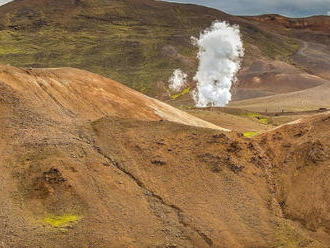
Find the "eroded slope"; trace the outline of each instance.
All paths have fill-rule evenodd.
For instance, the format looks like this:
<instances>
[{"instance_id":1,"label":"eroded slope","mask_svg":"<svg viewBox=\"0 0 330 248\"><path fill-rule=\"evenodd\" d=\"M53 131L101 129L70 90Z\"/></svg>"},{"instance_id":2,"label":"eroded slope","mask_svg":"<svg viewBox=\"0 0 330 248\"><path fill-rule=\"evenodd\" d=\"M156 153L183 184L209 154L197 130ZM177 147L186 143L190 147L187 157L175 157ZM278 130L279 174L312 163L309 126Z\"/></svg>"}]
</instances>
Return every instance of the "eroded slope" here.
<instances>
[{"instance_id":1,"label":"eroded slope","mask_svg":"<svg viewBox=\"0 0 330 248\"><path fill-rule=\"evenodd\" d=\"M1 94L4 102L9 101L13 101L21 107L32 109L49 117L55 120L71 122L77 119L84 120L94 120L107 115L144 120L165 120L177 122L184 124L218 129L222 128L192 116L159 101L148 97L140 93L114 81L89 72L71 68L49 69L31 69L27 70L6 66L0 66L1 84L2 89Z\"/></svg>"},{"instance_id":2,"label":"eroded slope","mask_svg":"<svg viewBox=\"0 0 330 248\"><path fill-rule=\"evenodd\" d=\"M283 127L265 134L256 140L247 139L238 133L189 126L167 121L157 115L148 105L150 99L115 82L80 70L69 69L29 70L2 67L0 105L0 164L1 174L0 187L2 191L0 198L0 241L3 246L15 248L40 246L48 248L73 247L246 247L327 247L329 238L327 177L328 151L329 114L297 124ZM313 202L303 205L297 198L308 197L305 192L313 193ZM315 180L320 176L322 181Z\"/></svg>"},{"instance_id":3,"label":"eroded slope","mask_svg":"<svg viewBox=\"0 0 330 248\"><path fill-rule=\"evenodd\" d=\"M277 199L281 206L285 217L289 218L298 222L313 233L313 236L324 240L325 244L330 244L329 234L330 232L330 211L329 207L330 199L330 182L329 178L330 168L329 158L330 150L330 117L329 112L326 114L321 114L311 118L296 121L278 128L259 137L258 140L265 150L267 155L271 159L273 164L272 173L274 175Z\"/></svg>"}]
</instances>

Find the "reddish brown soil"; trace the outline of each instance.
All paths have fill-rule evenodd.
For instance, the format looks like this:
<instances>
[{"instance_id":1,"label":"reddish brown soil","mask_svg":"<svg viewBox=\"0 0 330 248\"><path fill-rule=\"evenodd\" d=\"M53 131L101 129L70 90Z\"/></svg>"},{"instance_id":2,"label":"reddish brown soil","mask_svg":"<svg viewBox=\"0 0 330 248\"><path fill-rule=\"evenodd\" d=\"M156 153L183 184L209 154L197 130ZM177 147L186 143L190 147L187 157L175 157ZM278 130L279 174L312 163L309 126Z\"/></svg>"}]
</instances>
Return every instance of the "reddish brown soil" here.
<instances>
[{"instance_id":1,"label":"reddish brown soil","mask_svg":"<svg viewBox=\"0 0 330 248\"><path fill-rule=\"evenodd\" d=\"M239 81L237 86L233 88L234 95L233 100L240 100L266 96L298 91L303 90L321 85L327 82L327 80L321 78L307 73L289 64L279 61L272 61L261 59L256 59L251 65L242 69L239 74Z\"/></svg>"},{"instance_id":2,"label":"reddish brown soil","mask_svg":"<svg viewBox=\"0 0 330 248\"><path fill-rule=\"evenodd\" d=\"M250 18L253 19L261 23L265 23L266 25L270 25L274 26L283 27L290 29L300 29L314 31L319 31L325 33L330 33L330 17L324 16L315 16L304 18L288 18L283 16L271 14L267 14L269 15L263 15Z\"/></svg>"},{"instance_id":3,"label":"reddish brown soil","mask_svg":"<svg viewBox=\"0 0 330 248\"><path fill-rule=\"evenodd\" d=\"M324 239L325 244L330 244L329 234L330 226L330 181L329 177L330 169L329 159L330 151L330 117L329 113L317 115L311 118L296 121L291 124L287 124L263 135L258 138L259 143L266 152L267 156L273 161L272 173L275 179L276 197L283 211L285 217L296 221L309 230L313 231L313 236L319 238Z\"/></svg>"},{"instance_id":4,"label":"reddish brown soil","mask_svg":"<svg viewBox=\"0 0 330 248\"><path fill-rule=\"evenodd\" d=\"M20 105L27 106L49 116L56 120L64 120L71 121L77 118L85 120L95 120L103 116L108 115L145 120L167 120L189 125L219 129L221 128L200 119L196 118L157 100L147 97L140 93L114 81L86 71L70 68L48 69L29 69L29 70L0 65L0 71L1 79L0 84L3 89L2 98L14 97L22 101ZM7 90L13 95L8 95Z\"/></svg>"},{"instance_id":5,"label":"reddish brown soil","mask_svg":"<svg viewBox=\"0 0 330 248\"><path fill-rule=\"evenodd\" d=\"M200 118L208 121L217 125L221 125L222 127L244 133L245 132L255 131L256 132L263 132L272 128L272 125L267 125L263 124L256 118L250 118L246 115L248 114L227 113L222 109L201 109L196 109L186 110L188 113ZM300 117L296 117L297 120Z\"/></svg>"}]
</instances>

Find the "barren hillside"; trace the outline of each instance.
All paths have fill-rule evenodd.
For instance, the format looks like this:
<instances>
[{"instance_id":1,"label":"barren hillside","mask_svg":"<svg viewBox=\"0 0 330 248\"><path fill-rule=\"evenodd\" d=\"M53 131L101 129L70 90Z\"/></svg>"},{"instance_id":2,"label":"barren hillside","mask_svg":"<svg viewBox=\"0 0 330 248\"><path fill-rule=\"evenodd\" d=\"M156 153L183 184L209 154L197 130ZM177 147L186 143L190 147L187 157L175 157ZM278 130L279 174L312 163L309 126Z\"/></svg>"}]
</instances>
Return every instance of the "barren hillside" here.
<instances>
[{"instance_id":1,"label":"barren hillside","mask_svg":"<svg viewBox=\"0 0 330 248\"><path fill-rule=\"evenodd\" d=\"M7 104L14 109L14 114L21 109L29 109L44 114L55 121L64 121L71 122L76 119L92 121L107 115L145 120L167 120L189 125L218 129L222 129L215 125L194 117L159 101L148 97L140 93L114 81L89 72L71 68L49 69L22 69L6 66L0 66L1 86L2 88L1 97L6 104L8 98Z\"/></svg>"},{"instance_id":2,"label":"barren hillside","mask_svg":"<svg viewBox=\"0 0 330 248\"><path fill-rule=\"evenodd\" d=\"M76 69L44 69L26 70L1 66L0 123L0 189L0 244L4 247L18 248L27 247L61 248L66 247L228 247L328 247L330 237L328 215L329 188L327 176L329 163L329 113L279 128L252 139L245 138L239 133L222 131L212 125L138 93L109 79ZM321 177L320 181L311 179Z\"/></svg>"}]
</instances>

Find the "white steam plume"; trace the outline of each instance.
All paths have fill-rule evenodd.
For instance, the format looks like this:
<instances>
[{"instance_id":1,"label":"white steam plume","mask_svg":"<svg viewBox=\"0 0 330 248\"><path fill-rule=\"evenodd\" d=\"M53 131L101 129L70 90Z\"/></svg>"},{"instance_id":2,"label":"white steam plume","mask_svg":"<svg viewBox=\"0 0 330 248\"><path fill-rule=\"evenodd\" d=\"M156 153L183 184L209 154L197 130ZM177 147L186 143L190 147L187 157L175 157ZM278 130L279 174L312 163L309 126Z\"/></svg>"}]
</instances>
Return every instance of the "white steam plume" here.
<instances>
[{"instance_id":1,"label":"white steam plume","mask_svg":"<svg viewBox=\"0 0 330 248\"><path fill-rule=\"evenodd\" d=\"M177 92L179 92L186 84L187 76L188 75L180 70L182 69L176 69L173 73L169 80L169 87L172 91Z\"/></svg>"},{"instance_id":2,"label":"white steam plume","mask_svg":"<svg viewBox=\"0 0 330 248\"><path fill-rule=\"evenodd\" d=\"M197 81L197 86L193 93L193 98L197 107L201 107L214 106L218 107L225 106L231 99L231 95L230 90L233 83L237 80L236 75L240 68L241 59L244 54L244 50L240 35L239 27L236 25L232 26L225 22L216 21L208 28L201 33L199 39L192 37L193 44L199 47L199 51L197 56L199 59L199 65L194 80Z\"/></svg>"}]
</instances>

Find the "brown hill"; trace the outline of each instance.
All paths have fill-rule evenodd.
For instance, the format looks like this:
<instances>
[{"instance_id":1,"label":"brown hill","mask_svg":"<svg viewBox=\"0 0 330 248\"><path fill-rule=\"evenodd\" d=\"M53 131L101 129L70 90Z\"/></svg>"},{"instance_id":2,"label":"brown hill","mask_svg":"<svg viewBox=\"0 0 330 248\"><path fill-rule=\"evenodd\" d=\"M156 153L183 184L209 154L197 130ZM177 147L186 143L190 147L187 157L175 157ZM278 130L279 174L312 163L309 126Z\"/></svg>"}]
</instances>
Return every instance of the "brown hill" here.
<instances>
[{"instance_id":1,"label":"brown hill","mask_svg":"<svg viewBox=\"0 0 330 248\"><path fill-rule=\"evenodd\" d=\"M264 15L252 17L250 18L262 23L264 23L268 25L271 25L280 27L284 27L290 29L307 30L305 29L312 31L319 31L323 33L330 33L330 18L327 16L315 16L303 18L288 18L280 15L268 14L269 15Z\"/></svg>"},{"instance_id":2,"label":"brown hill","mask_svg":"<svg viewBox=\"0 0 330 248\"><path fill-rule=\"evenodd\" d=\"M266 133L254 140L245 138L239 133L196 127L170 122L173 113L180 116L180 123L196 125L200 120L146 97L111 80L76 69L40 69L26 70L3 66L1 70L0 119L0 189L0 246L13 248L30 247L60 248L69 247L231 247L328 247L329 241L328 203L329 127L329 113L279 128ZM319 176L322 180L311 180Z\"/></svg>"},{"instance_id":3,"label":"brown hill","mask_svg":"<svg viewBox=\"0 0 330 248\"><path fill-rule=\"evenodd\" d=\"M77 118L84 120L93 121L106 115L144 120L165 120L172 121L188 125L218 129L222 128L192 116L159 101L148 97L123 85L111 80L89 72L71 68L49 69L22 69L6 66L0 66L1 85L2 89L1 96L4 102L20 109L13 111L18 111L23 108L35 109L37 112L45 114L55 120L64 120L70 121Z\"/></svg>"},{"instance_id":4,"label":"brown hill","mask_svg":"<svg viewBox=\"0 0 330 248\"><path fill-rule=\"evenodd\" d=\"M308 73L284 62L278 61L274 61L259 59L257 59L248 67L243 68L240 72L240 78L239 85L235 87L233 91L234 95L234 100L240 100L279 94L299 91L315 87L327 83L327 80ZM312 102L312 99L307 99L311 102Z\"/></svg>"},{"instance_id":5,"label":"brown hill","mask_svg":"<svg viewBox=\"0 0 330 248\"><path fill-rule=\"evenodd\" d=\"M291 111L297 111L316 110L320 108L330 108L330 84L327 80L327 82L319 86L295 92L283 93L270 96L254 98L255 99L249 99L238 101L234 101L228 106L247 109L251 111L263 112L267 110L272 112Z\"/></svg>"},{"instance_id":6,"label":"brown hill","mask_svg":"<svg viewBox=\"0 0 330 248\"><path fill-rule=\"evenodd\" d=\"M308 119L300 120L288 124L275 129L258 138L259 143L266 152L267 156L272 160L273 167L272 172L275 178L275 185L277 198L283 211L285 217L296 221L313 232L313 237L323 238L325 243L329 246L330 242L329 236L330 224L330 211L329 207L330 199L329 161L330 149L330 134L329 130L330 118L330 114L321 114Z\"/></svg>"}]
</instances>

